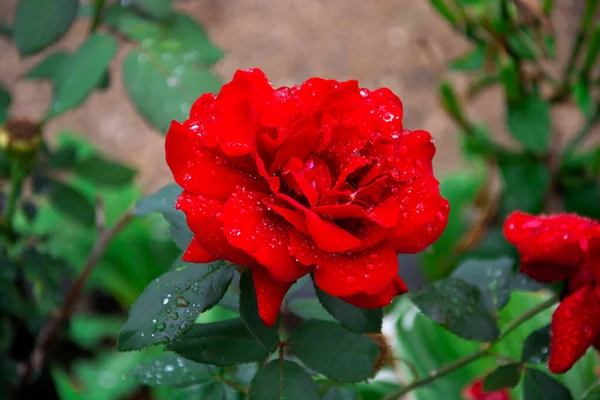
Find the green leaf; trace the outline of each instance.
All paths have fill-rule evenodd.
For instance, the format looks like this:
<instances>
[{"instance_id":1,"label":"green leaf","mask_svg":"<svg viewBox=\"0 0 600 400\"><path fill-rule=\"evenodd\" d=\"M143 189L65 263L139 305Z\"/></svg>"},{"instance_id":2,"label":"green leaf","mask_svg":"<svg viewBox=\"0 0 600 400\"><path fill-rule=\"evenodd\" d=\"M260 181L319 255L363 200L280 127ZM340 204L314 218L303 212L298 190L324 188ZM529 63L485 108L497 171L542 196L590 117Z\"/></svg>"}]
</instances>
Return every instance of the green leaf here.
<instances>
[{"instance_id":1,"label":"green leaf","mask_svg":"<svg viewBox=\"0 0 600 400\"><path fill-rule=\"evenodd\" d=\"M88 198L72 187L58 181L48 179L50 186L48 199L53 206L61 213L86 226L92 226L95 222L95 208Z\"/></svg>"},{"instance_id":2,"label":"green leaf","mask_svg":"<svg viewBox=\"0 0 600 400\"><path fill-rule=\"evenodd\" d=\"M72 167L76 162L77 150L75 146L67 145L63 145L49 155L48 161L48 165L54 168L61 169L68 169Z\"/></svg>"},{"instance_id":3,"label":"green leaf","mask_svg":"<svg viewBox=\"0 0 600 400\"><path fill-rule=\"evenodd\" d=\"M60 66L54 79L54 94L51 107L46 118L52 118L82 103L86 98L100 83L117 48L116 42L111 36L97 33L92 35L68 58Z\"/></svg>"},{"instance_id":4,"label":"green leaf","mask_svg":"<svg viewBox=\"0 0 600 400\"><path fill-rule=\"evenodd\" d=\"M486 56L485 53L485 48L482 46L478 46L466 54L455 60L449 65L452 70L463 71L471 71L483 69L485 65Z\"/></svg>"},{"instance_id":5,"label":"green leaf","mask_svg":"<svg viewBox=\"0 0 600 400\"><path fill-rule=\"evenodd\" d=\"M518 69L515 61L511 56L504 54L500 54L499 60L500 66L500 79L504 87L506 98L509 100L509 104L515 102L520 102L522 91Z\"/></svg>"},{"instance_id":6,"label":"green leaf","mask_svg":"<svg viewBox=\"0 0 600 400\"><path fill-rule=\"evenodd\" d=\"M230 284L234 270L233 265L220 261L208 264L190 264L185 268L168 272L151 282L132 306L129 312L129 318L122 328L118 340L117 348L122 351L135 350L148 346L168 343L190 330L199 314L211 308L219 302Z\"/></svg>"},{"instance_id":7,"label":"green leaf","mask_svg":"<svg viewBox=\"0 0 600 400\"><path fill-rule=\"evenodd\" d=\"M593 68L600 53L600 25L596 24L589 40L588 45L587 52L584 60L583 71L582 73L587 76L587 75Z\"/></svg>"},{"instance_id":8,"label":"green leaf","mask_svg":"<svg viewBox=\"0 0 600 400\"><path fill-rule=\"evenodd\" d=\"M458 17L454 13L452 9L446 4L446 0L430 0L430 2L437 11L440 14L452 25L456 25L458 22Z\"/></svg>"},{"instance_id":9,"label":"green leaf","mask_svg":"<svg viewBox=\"0 0 600 400\"><path fill-rule=\"evenodd\" d=\"M136 172L135 170L119 163L104 159L96 155L92 155L77 163L73 167L73 171L78 175L90 181L95 184L102 186L118 186L130 184L135 176Z\"/></svg>"},{"instance_id":10,"label":"green leaf","mask_svg":"<svg viewBox=\"0 0 600 400\"><path fill-rule=\"evenodd\" d=\"M218 92L222 84L217 76L208 70L199 68L193 61L188 61L186 53L173 51L166 46L162 48L140 49L131 50L124 62L124 78L127 91L138 111L156 128L165 135L172 121L182 121L187 120L192 103L201 95L206 92Z\"/></svg>"},{"instance_id":11,"label":"green leaf","mask_svg":"<svg viewBox=\"0 0 600 400\"><path fill-rule=\"evenodd\" d=\"M575 99L578 106L586 118L591 118L592 114L593 104L593 99L592 101L589 85L589 83L584 77L576 82L573 88L573 95Z\"/></svg>"},{"instance_id":12,"label":"green leaf","mask_svg":"<svg viewBox=\"0 0 600 400\"><path fill-rule=\"evenodd\" d=\"M525 363L536 364L543 364L549 359L550 337L550 324L543 327L532 332L526 339L523 344L521 361Z\"/></svg>"},{"instance_id":13,"label":"green leaf","mask_svg":"<svg viewBox=\"0 0 600 400\"><path fill-rule=\"evenodd\" d=\"M34 79L52 79L56 76L59 69L62 63L69 58L69 54L61 51L56 52L52 53L47 56L24 75L25 78Z\"/></svg>"},{"instance_id":14,"label":"green leaf","mask_svg":"<svg viewBox=\"0 0 600 400\"><path fill-rule=\"evenodd\" d=\"M193 234L187 225L186 218L183 212L179 211L175 211L171 212L166 212L162 214L171 226L170 230L173 241L176 243L177 247L183 251L185 251L193 238Z\"/></svg>"},{"instance_id":15,"label":"green leaf","mask_svg":"<svg viewBox=\"0 0 600 400\"><path fill-rule=\"evenodd\" d=\"M572 400L572 396L567 388L547 374L538 370L527 368L524 373L523 392L523 400Z\"/></svg>"},{"instance_id":16,"label":"green leaf","mask_svg":"<svg viewBox=\"0 0 600 400\"><path fill-rule=\"evenodd\" d=\"M600 180L595 179L572 187L564 188L561 192L564 197L565 208L567 212L572 212L597 219L600 219L600 207L598 207L600 196Z\"/></svg>"},{"instance_id":17,"label":"green leaf","mask_svg":"<svg viewBox=\"0 0 600 400\"><path fill-rule=\"evenodd\" d=\"M481 291L487 309L492 312L500 310L508 303L510 295L510 284L513 273L513 267L514 263L512 259L505 257L494 260L482 260L470 259L460 264L452 275L453 278L457 278L475 286Z\"/></svg>"},{"instance_id":18,"label":"green leaf","mask_svg":"<svg viewBox=\"0 0 600 400\"><path fill-rule=\"evenodd\" d=\"M505 365L499 367L491 373L487 375L483 383L483 388L485 392L492 392L499 391L505 388L512 388L518 385L521 378L521 365L517 363Z\"/></svg>"},{"instance_id":19,"label":"green leaf","mask_svg":"<svg viewBox=\"0 0 600 400\"><path fill-rule=\"evenodd\" d=\"M478 288L459 279L450 278L445 280L426 287L412 296L413 303L427 316L458 336L469 340L485 342L495 340L499 335L499 330L496 322L483 303L481 293Z\"/></svg>"},{"instance_id":20,"label":"green leaf","mask_svg":"<svg viewBox=\"0 0 600 400\"><path fill-rule=\"evenodd\" d=\"M379 353L377 345L373 340L361 334L350 332L336 323L316 320L304 321L288 341L291 350L307 367L333 380L341 382L357 382L368 378L374 374L373 367Z\"/></svg>"},{"instance_id":21,"label":"green leaf","mask_svg":"<svg viewBox=\"0 0 600 400\"><path fill-rule=\"evenodd\" d=\"M340 386L331 386L327 391L325 395L322 399L325 400L360 400L356 389L350 387Z\"/></svg>"},{"instance_id":22,"label":"green leaf","mask_svg":"<svg viewBox=\"0 0 600 400\"><path fill-rule=\"evenodd\" d=\"M137 365L128 375L130 377L142 384L150 386L161 385L175 387L187 386L212 381L216 372L216 368L209 365L199 364L188 360L173 354L164 354L159 359L147 361Z\"/></svg>"},{"instance_id":23,"label":"green leaf","mask_svg":"<svg viewBox=\"0 0 600 400\"><path fill-rule=\"evenodd\" d=\"M551 127L550 108L548 102L542 98L539 94L530 94L525 96L518 102L514 101L510 101L507 106L507 125L513 137L519 141L526 150L536 153L545 153L548 149L550 143L551 133Z\"/></svg>"},{"instance_id":24,"label":"green leaf","mask_svg":"<svg viewBox=\"0 0 600 400\"><path fill-rule=\"evenodd\" d=\"M584 396L582 400L600 400L600 384L596 384L587 391Z\"/></svg>"},{"instance_id":25,"label":"green leaf","mask_svg":"<svg viewBox=\"0 0 600 400\"><path fill-rule=\"evenodd\" d=\"M8 109L11 103L11 97L9 92L0 84L0 125L4 123L7 119L8 115Z\"/></svg>"},{"instance_id":26,"label":"green leaf","mask_svg":"<svg viewBox=\"0 0 600 400\"><path fill-rule=\"evenodd\" d=\"M530 158L525 155L511 154L507 154L498 158L498 165L501 171L504 188L500 206L500 217L504 218L513 211L518 210L535 214L542 212L546 194L550 188L551 180L551 174L548 168L540 161Z\"/></svg>"},{"instance_id":27,"label":"green leaf","mask_svg":"<svg viewBox=\"0 0 600 400\"><path fill-rule=\"evenodd\" d=\"M106 339L112 339L119 331L124 321L120 316L114 316L96 315L92 314L86 315L77 314L72 317L69 323L69 338L79 345L87 349L97 349L102 345L102 341Z\"/></svg>"},{"instance_id":28,"label":"green leaf","mask_svg":"<svg viewBox=\"0 0 600 400\"><path fill-rule=\"evenodd\" d=\"M171 4L171 0L132 0L132 5L144 12L156 18L164 19L172 15L173 10Z\"/></svg>"},{"instance_id":29,"label":"green leaf","mask_svg":"<svg viewBox=\"0 0 600 400\"><path fill-rule=\"evenodd\" d=\"M74 20L77 13L78 4L78 0L19 0L17 5L13 27L13 39L22 56L30 55L43 49L56 41L66 33Z\"/></svg>"},{"instance_id":30,"label":"green leaf","mask_svg":"<svg viewBox=\"0 0 600 400\"><path fill-rule=\"evenodd\" d=\"M336 297L331 296L321 290L315 284L315 290L319 301L326 310L348 330L359 333L381 333L383 314L382 309L362 309L354 306Z\"/></svg>"},{"instance_id":31,"label":"green leaf","mask_svg":"<svg viewBox=\"0 0 600 400\"><path fill-rule=\"evenodd\" d=\"M294 298L289 300L287 304L287 310L295 314L301 318L305 320L313 319L329 321L336 321L329 313L324 310L322 305L317 299L311 298Z\"/></svg>"},{"instance_id":32,"label":"green leaf","mask_svg":"<svg viewBox=\"0 0 600 400\"><path fill-rule=\"evenodd\" d=\"M318 389L310 375L296 363L286 360L273 360L268 364L256 375L251 384L249 394L249 400L319 400Z\"/></svg>"},{"instance_id":33,"label":"green leaf","mask_svg":"<svg viewBox=\"0 0 600 400\"><path fill-rule=\"evenodd\" d=\"M135 216L144 217L156 212L165 213L173 213L175 212L174 208L175 202L179 195L181 194L182 190L177 184L169 184L156 192L141 199L137 204L135 210Z\"/></svg>"},{"instance_id":34,"label":"green leaf","mask_svg":"<svg viewBox=\"0 0 600 400\"><path fill-rule=\"evenodd\" d=\"M264 347L249 331L241 319L237 318L228 320L204 324L195 324L187 334L179 339L167 345L168 350L173 351L185 358L200 363L221 366L226 366L264 360L269 354Z\"/></svg>"},{"instance_id":35,"label":"green leaf","mask_svg":"<svg viewBox=\"0 0 600 400\"><path fill-rule=\"evenodd\" d=\"M260 342L269 353L274 351L278 345L278 335L276 329L267 327L259 316L255 289L249 269L242 274L240 281L240 297L239 306L240 316L253 336Z\"/></svg>"}]
</instances>

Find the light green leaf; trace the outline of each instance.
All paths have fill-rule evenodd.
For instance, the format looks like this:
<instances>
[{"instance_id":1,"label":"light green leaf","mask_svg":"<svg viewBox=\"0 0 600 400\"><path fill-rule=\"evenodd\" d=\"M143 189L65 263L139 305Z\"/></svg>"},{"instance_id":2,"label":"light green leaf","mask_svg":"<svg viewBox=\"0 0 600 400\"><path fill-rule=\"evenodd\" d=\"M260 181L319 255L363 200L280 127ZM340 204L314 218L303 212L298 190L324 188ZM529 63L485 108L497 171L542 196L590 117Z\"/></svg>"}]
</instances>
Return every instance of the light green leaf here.
<instances>
[{"instance_id":1,"label":"light green leaf","mask_svg":"<svg viewBox=\"0 0 600 400\"><path fill-rule=\"evenodd\" d=\"M129 372L128 376L140 383L151 386L160 385L178 387L192 385L212 381L217 371L215 367L208 365L192 362L174 354L166 354L157 359L146 361L139 364Z\"/></svg>"},{"instance_id":2,"label":"light green leaf","mask_svg":"<svg viewBox=\"0 0 600 400\"><path fill-rule=\"evenodd\" d=\"M170 16L173 11L171 3L171 0L132 0L132 5L144 12L156 18L164 19Z\"/></svg>"},{"instance_id":3,"label":"light green leaf","mask_svg":"<svg viewBox=\"0 0 600 400\"><path fill-rule=\"evenodd\" d=\"M45 58L37 64L28 72L24 76L25 78L34 79L53 79L56 75L62 63L70 56L67 52L58 51L50 54Z\"/></svg>"},{"instance_id":4,"label":"light green leaf","mask_svg":"<svg viewBox=\"0 0 600 400\"><path fill-rule=\"evenodd\" d=\"M551 133L551 127L550 108L548 102L542 98L539 94L531 94L523 97L520 101L509 101L507 108L507 121L508 127L512 135L516 139L523 145L526 150L536 153L545 153L548 149L550 143Z\"/></svg>"}]
</instances>

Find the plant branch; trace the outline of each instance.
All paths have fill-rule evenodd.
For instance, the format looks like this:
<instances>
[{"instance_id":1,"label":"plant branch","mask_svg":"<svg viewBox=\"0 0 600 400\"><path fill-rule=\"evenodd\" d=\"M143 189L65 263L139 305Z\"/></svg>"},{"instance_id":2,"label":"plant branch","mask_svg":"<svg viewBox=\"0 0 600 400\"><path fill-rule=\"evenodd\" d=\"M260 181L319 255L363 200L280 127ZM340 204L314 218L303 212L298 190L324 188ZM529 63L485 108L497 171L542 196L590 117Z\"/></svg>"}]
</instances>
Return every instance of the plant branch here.
<instances>
[{"instance_id":1,"label":"plant branch","mask_svg":"<svg viewBox=\"0 0 600 400\"><path fill-rule=\"evenodd\" d=\"M105 252L111 242L125 226L129 223L133 216L133 211L129 210L123 214L115 224L109 229L100 228L98 239L93 248L78 277L67 294L63 305L59 312L48 320L42 328L36 340L35 347L27 364L21 379L21 385L25 385L32 376L36 376L43 367L47 354L51 348L57 335L70 319L84 286L95 267ZM104 217L102 207L97 207L97 218L98 222L103 221Z\"/></svg>"},{"instance_id":2,"label":"plant branch","mask_svg":"<svg viewBox=\"0 0 600 400\"><path fill-rule=\"evenodd\" d=\"M387 395L383 400L393 400L398 399L410 392L426 385L480 359L491 356L490 349L524 323L536 315L556 304L558 299L555 295L547 300L530 309L518 317L510 323L495 341L489 343L483 344L481 348L473 353L444 366L440 369L432 372L426 377L414 381L409 385Z\"/></svg>"}]
</instances>

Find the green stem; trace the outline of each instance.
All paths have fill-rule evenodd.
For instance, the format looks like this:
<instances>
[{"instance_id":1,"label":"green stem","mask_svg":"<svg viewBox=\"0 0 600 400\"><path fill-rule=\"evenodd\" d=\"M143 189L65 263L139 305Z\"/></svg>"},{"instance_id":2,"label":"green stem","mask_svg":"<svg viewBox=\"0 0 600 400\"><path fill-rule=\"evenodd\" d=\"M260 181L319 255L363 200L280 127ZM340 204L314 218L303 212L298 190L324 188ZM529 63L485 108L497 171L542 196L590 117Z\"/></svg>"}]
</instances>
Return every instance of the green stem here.
<instances>
[{"instance_id":1,"label":"green stem","mask_svg":"<svg viewBox=\"0 0 600 400\"><path fill-rule=\"evenodd\" d=\"M90 34L95 32L101 23L102 15L105 5L105 0L94 0L94 9L93 13L92 24L90 28Z\"/></svg>"},{"instance_id":2,"label":"green stem","mask_svg":"<svg viewBox=\"0 0 600 400\"><path fill-rule=\"evenodd\" d=\"M415 380L409 385L387 395L383 400L393 400L398 399L410 392L426 385L480 359L490 356L490 348L506 337L525 322L557 303L558 298L554 296L549 299L530 309L511 322L496 340L488 344L484 344L481 348L473 353L444 366L440 369L431 373L425 378Z\"/></svg>"},{"instance_id":3,"label":"green stem","mask_svg":"<svg viewBox=\"0 0 600 400\"><path fill-rule=\"evenodd\" d=\"M3 220L3 227L8 238L11 242L14 237L13 221L17 208L18 201L22 191L24 180L26 176L19 161L13 161L11 165L11 191L4 211Z\"/></svg>"}]
</instances>

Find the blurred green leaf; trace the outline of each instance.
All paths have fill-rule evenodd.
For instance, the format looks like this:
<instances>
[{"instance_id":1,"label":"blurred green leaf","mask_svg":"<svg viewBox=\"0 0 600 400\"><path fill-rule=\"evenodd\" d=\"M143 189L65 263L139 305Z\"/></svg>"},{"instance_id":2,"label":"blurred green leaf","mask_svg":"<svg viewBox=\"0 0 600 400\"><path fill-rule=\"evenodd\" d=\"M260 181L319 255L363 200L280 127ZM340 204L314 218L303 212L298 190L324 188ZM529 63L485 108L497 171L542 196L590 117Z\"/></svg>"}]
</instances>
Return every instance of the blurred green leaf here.
<instances>
[{"instance_id":1,"label":"blurred green leaf","mask_svg":"<svg viewBox=\"0 0 600 400\"><path fill-rule=\"evenodd\" d=\"M156 18L164 19L165 18L170 17L173 11L171 3L171 0L132 0L132 5L144 12Z\"/></svg>"},{"instance_id":2,"label":"blurred green leaf","mask_svg":"<svg viewBox=\"0 0 600 400\"><path fill-rule=\"evenodd\" d=\"M593 180L582 182L580 185L564 187L561 191L563 195L564 203L566 211L575 213L597 219L600 219L600 207L598 207L600 200L600 179L593 179Z\"/></svg>"},{"instance_id":3,"label":"blurred green leaf","mask_svg":"<svg viewBox=\"0 0 600 400\"><path fill-rule=\"evenodd\" d=\"M295 356L304 364L311 369L333 380L340 382L355 382L364 380L370 377L374 372L373 368L379 352L378 347L374 340L363 335L348 331L335 322L309 320L303 322L296 330L287 342Z\"/></svg>"},{"instance_id":4,"label":"blurred green leaf","mask_svg":"<svg viewBox=\"0 0 600 400\"><path fill-rule=\"evenodd\" d=\"M533 33L530 28L525 28L508 35L508 45L517 56L518 58L533 61L535 60L537 55L541 53Z\"/></svg>"},{"instance_id":5,"label":"blurred green leaf","mask_svg":"<svg viewBox=\"0 0 600 400\"><path fill-rule=\"evenodd\" d=\"M199 363L225 366L260 361L266 358L269 354L264 347L250 332L240 318L204 324L195 324L187 334L167 345L167 349L176 353L185 358Z\"/></svg>"},{"instance_id":6,"label":"blurred green leaf","mask_svg":"<svg viewBox=\"0 0 600 400\"><path fill-rule=\"evenodd\" d=\"M463 71L471 71L483 69L485 65L486 57L485 48L482 46L477 46L466 54L456 59L449 65L452 70Z\"/></svg>"},{"instance_id":7,"label":"blurred green leaf","mask_svg":"<svg viewBox=\"0 0 600 400\"><path fill-rule=\"evenodd\" d=\"M95 208L88 198L72 187L61 182L50 179L48 179L50 185L49 198L50 203L58 210L65 215L86 226L93 226L95 223Z\"/></svg>"},{"instance_id":8,"label":"blurred green leaf","mask_svg":"<svg viewBox=\"0 0 600 400\"><path fill-rule=\"evenodd\" d=\"M435 9L452 25L456 25L458 22L458 17L454 13L450 7L446 4L446 0L430 0L430 2Z\"/></svg>"},{"instance_id":9,"label":"blurred green leaf","mask_svg":"<svg viewBox=\"0 0 600 400\"><path fill-rule=\"evenodd\" d=\"M318 300L325 309L348 330L359 333L380 333L382 325L383 313L382 309L362 309L354 306L336 297L330 295L321 290L316 285L314 285Z\"/></svg>"},{"instance_id":10,"label":"blurred green leaf","mask_svg":"<svg viewBox=\"0 0 600 400\"><path fill-rule=\"evenodd\" d=\"M541 364L546 362L549 358L550 338L550 325L547 325L534 331L528 336L523 344L523 348L522 352L521 361L525 363L536 364Z\"/></svg>"},{"instance_id":11,"label":"blurred green leaf","mask_svg":"<svg viewBox=\"0 0 600 400\"><path fill-rule=\"evenodd\" d=\"M159 385L179 387L197 384L212 381L217 370L213 366L195 363L174 354L165 353L158 359L146 361L138 365L128 373L128 376L140 383L151 386Z\"/></svg>"},{"instance_id":12,"label":"blurred green leaf","mask_svg":"<svg viewBox=\"0 0 600 400\"><path fill-rule=\"evenodd\" d=\"M256 293L250 270L246 270L242 275L240 281L240 298L239 305L240 316L253 336L262 344L267 352L272 352L278 347L278 333L274 327L267 327L262 320L259 315L257 303Z\"/></svg>"},{"instance_id":13,"label":"blurred green leaf","mask_svg":"<svg viewBox=\"0 0 600 400\"><path fill-rule=\"evenodd\" d=\"M600 382L589 389L586 393L582 400L600 400Z\"/></svg>"},{"instance_id":14,"label":"blurred green leaf","mask_svg":"<svg viewBox=\"0 0 600 400\"><path fill-rule=\"evenodd\" d=\"M13 27L13 39L22 57L30 55L43 49L56 41L66 33L74 20L77 13L78 4L78 0L19 0L17 5Z\"/></svg>"},{"instance_id":15,"label":"blurred green leaf","mask_svg":"<svg viewBox=\"0 0 600 400\"><path fill-rule=\"evenodd\" d=\"M48 55L41 61L29 70L24 76L25 78L34 79L52 79L57 76L57 73L62 63L69 58L69 54L65 52L61 51L57 51Z\"/></svg>"},{"instance_id":16,"label":"blurred green leaf","mask_svg":"<svg viewBox=\"0 0 600 400\"><path fill-rule=\"evenodd\" d=\"M84 396L76 386L70 379L66 372L61 369L57 368L53 368L51 371L54 382L56 389L58 395L61 400L85 400Z\"/></svg>"},{"instance_id":17,"label":"blurred green leaf","mask_svg":"<svg viewBox=\"0 0 600 400\"><path fill-rule=\"evenodd\" d=\"M251 384L249 395L249 400L318 400L319 396L317 387L309 374L304 369L294 362L287 360L280 361L275 359L268 364L256 375Z\"/></svg>"},{"instance_id":18,"label":"blurred green leaf","mask_svg":"<svg viewBox=\"0 0 600 400\"><path fill-rule=\"evenodd\" d=\"M63 302L63 289L60 284L73 273L73 268L66 261L57 259L47 254L40 252L33 248L29 248L24 253L22 257L24 272L26 277L32 284L32 290L35 298L40 309L45 312L53 311Z\"/></svg>"},{"instance_id":19,"label":"blurred green leaf","mask_svg":"<svg viewBox=\"0 0 600 400\"><path fill-rule=\"evenodd\" d=\"M598 57L598 54L600 54L600 24L596 24L589 40L588 45L587 52L584 61L582 75L587 76L594 66Z\"/></svg>"},{"instance_id":20,"label":"blurred green leaf","mask_svg":"<svg viewBox=\"0 0 600 400\"><path fill-rule=\"evenodd\" d=\"M175 202L182 190L177 184L169 184L156 192L141 199L137 204L135 210L135 216L144 217L156 212L165 213L173 213L175 212L174 208Z\"/></svg>"},{"instance_id":21,"label":"blurred green leaf","mask_svg":"<svg viewBox=\"0 0 600 400\"><path fill-rule=\"evenodd\" d=\"M497 226L491 226L487 231L480 242L475 247L464 254L464 258L494 259L506 256L517 260L518 252L514 246L509 243L504 236L502 228Z\"/></svg>"},{"instance_id":22,"label":"blurred green leaf","mask_svg":"<svg viewBox=\"0 0 600 400\"><path fill-rule=\"evenodd\" d=\"M450 116L464 129L469 129L470 125L464 113L460 102L456 94L452 85L449 81L444 80L440 84L441 102L443 107Z\"/></svg>"},{"instance_id":23,"label":"blurred green leaf","mask_svg":"<svg viewBox=\"0 0 600 400\"><path fill-rule=\"evenodd\" d=\"M2 84L0 84L0 124L2 124L7 120L8 114L8 109L11 103L11 98L10 93L6 90Z\"/></svg>"},{"instance_id":24,"label":"blurred green leaf","mask_svg":"<svg viewBox=\"0 0 600 400\"><path fill-rule=\"evenodd\" d=\"M102 186L118 186L131 183L136 174L135 170L122 164L102 158L96 155L92 155L76 163L72 168L75 173L82 177L89 180L95 184Z\"/></svg>"},{"instance_id":25,"label":"blurred green leaf","mask_svg":"<svg viewBox=\"0 0 600 400\"><path fill-rule=\"evenodd\" d=\"M589 82L584 78L576 82L573 88L573 95L575 99L577 104L582 112L587 118L591 118L593 105L589 86Z\"/></svg>"},{"instance_id":26,"label":"blurred green leaf","mask_svg":"<svg viewBox=\"0 0 600 400\"><path fill-rule=\"evenodd\" d=\"M24 311L24 304L22 298L13 282L6 279L0 279L0 309L3 313L15 316L21 316Z\"/></svg>"},{"instance_id":27,"label":"blurred green leaf","mask_svg":"<svg viewBox=\"0 0 600 400\"><path fill-rule=\"evenodd\" d=\"M77 149L73 146L66 145L60 147L55 151L50 154L48 161L48 165L54 168L61 169L66 169L70 168L74 165L76 161L76 157Z\"/></svg>"},{"instance_id":28,"label":"blurred green leaf","mask_svg":"<svg viewBox=\"0 0 600 400\"><path fill-rule=\"evenodd\" d=\"M99 347L104 339L113 339L120 329L125 320L119 316L112 316L88 314L76 314L71 319L68 327L70 339L84 348L89 349L94 349Z\"/></svg>"},{"instance_id":29,"label":"blurred green leaf","mask_svg":"<svg viewBox=\"0 0 600 400\"><path fill-rule=\"evenodd\" d=\"M513 388L518 384L521 378L521 365L517 363L510 364L501 366L485 377L483 384L483 388L485 392L490 392L499 391L505 388Z\"/></svg>"},{"instance_id":30,"label":"blurred green leaf","mask_svg":"<svg viewBox=\"0 0 600 400\"><path fill-rule=\"evenodd\" d=\"M76 51L61 64L54 78L54 94L51 107L47 114L47 118L52 118L82 103L100 82L117 48L116 42L111 36L97 33L91 35Z\"/></svg>"},{"instance_id":31,"label":"blurred green leaf","mask_svg":"<svg viewBox=\"0 0 600 400\"><path fill-rule=\"evenodd\" d=\"M150 283L141 295L130 308L128 321L121 327L117 347L120 351L135 350L148 346L168 343L184 334L191 328L199 314L217 304L227 289L231 281L234 267L224 262L217 262L209 264L190 264L186 268L168 272Z\"/></svg>"},{"instance_id":32,"label":"blurred green leaf","mask_svg":"<svg viewBox=\"0 0 600 400\"><path fill-rule=\"evenodd\" d=\"M301 318L305 320L313 319L329 321L337 321L326 311L318 300L313 298L294 298L289 300L287 304L287 310L295 314Z\"/></svg>"},{"instance_id":33,"label":"blurred green leaf","mask_svg":"<svg viewBox=\"0 0 600 400\"><path fill-rule=\"evenodd\" d=\"M509 102L509 104L519 102L521 98L521 94L522 90L517 65L515 61L511 56L504 54L500 54L499 60L500 66L500 79L504 87L506 96Z\"/></svg>"},{"instance_id":34,"label":"blurred green leaf","mask_svg":"<svg viewBox=\"0 0 600 400\"><path fill-rule=\"evenodd\" d=\"M356 389L350 387L340 386L331 386L327 391L322 399L325 400L360 400Z\"/></svg>"},{"instance_id":35,"label":"blurred green leaf","mask_svg":"<svg viewBox=\"0 0 600 400\"><path fill-rule=\"evenodd\" d=\"M499 335L499 330L495 320L486 308L482 300L482 294L477 287L455 278L451 278L430 285L413 294L411 298L414 304L427 316L458 336L470 340L484 342L495 340Z\"/></svg>"},{"instance_id":36,"label":"blurred green leaf","mask_svg":"<svg viewBox=\"0 0 600 400\"><path fill-rule=\"evenodd\" d=\"M498 159L498 163L502 176L504 188L500 206L500 212L501 218L504 218L513 211L518 210L535 214L540 213L543 209L543 205L546 194L550 187L551 181L551 174L547 167L540 161L528 157L524 155L512 154L507 154Z\"/></svg>"},{"instance_id":37,"label":"blurred green leaf","mask_svg":"<svg viewBox=\"0 0 600 400\"><path fill-rule=\"evenodd\" d=\"M548 102L542 98L537 94L530 94L523 97L519 102L513 101L509 101L507 107L507 125L512 135L516 139L523 145L526 150L536 153L545 153L548 149L550 143L551 133L551 127L550 108Z\"/></svg>"},{"instance_id":38,"label":"blurred green leaf","mask_svg":"<svg viewBox=\"0 0 600 400\"><path fill-rule=\"evenodd\" d=\"M505 257L494 260L482 260L470 259L460 264L451 276L475 286L480 290L485 304L489 311L494 312L501 309L508 303L510 296L510 283L513 273L513 267L514 263L512 259Z\"/></svg>"},{"instance_id":39,"label":"blurred green leaf","mask_svg":"<svg viewBox=\"0 0 600 400\"><path fill-rule=\"evenodd\" d=\"M524 373L523 396L524 400L571 400L572 396L567 388L547 374L538 370L527 368Z\"/></svg>"},{"instance_id":40,"label":"blurred green leaf","mask_svg":"<svg viewBox=\"0 0 600 400\"><path fill-rule=\"evenodd\" d=\"M97 86L98 91L99 90L106 90L110 87L111 81L111 75L109 70L106 70Z\"/></svg>"}]
</instances>

